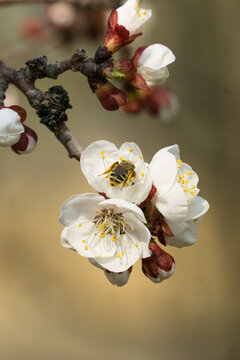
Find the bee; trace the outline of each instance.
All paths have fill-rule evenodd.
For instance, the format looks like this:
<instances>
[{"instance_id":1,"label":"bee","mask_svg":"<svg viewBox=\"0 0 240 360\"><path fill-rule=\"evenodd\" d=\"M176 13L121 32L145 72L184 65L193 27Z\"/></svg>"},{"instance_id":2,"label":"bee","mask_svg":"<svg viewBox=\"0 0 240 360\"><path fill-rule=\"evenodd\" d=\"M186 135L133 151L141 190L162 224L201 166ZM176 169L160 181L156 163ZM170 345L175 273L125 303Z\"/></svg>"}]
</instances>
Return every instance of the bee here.
<instances>
[{"instance_id":1,"label":"bee","mask_svg":"<svg viewBox=\"0 0 240 360\"><path fill-rule=\"evenodd\" d=\"M118 161L112 164L109 169L102 174L101 175L108 175L105 177L108 177L110 181L111 186L117 186L122 184L122 188L128 185L127 182L136 176L135 167L133 163L131 161L127 160L123 160L119 163Z\"/></svg>"}]
</instances>

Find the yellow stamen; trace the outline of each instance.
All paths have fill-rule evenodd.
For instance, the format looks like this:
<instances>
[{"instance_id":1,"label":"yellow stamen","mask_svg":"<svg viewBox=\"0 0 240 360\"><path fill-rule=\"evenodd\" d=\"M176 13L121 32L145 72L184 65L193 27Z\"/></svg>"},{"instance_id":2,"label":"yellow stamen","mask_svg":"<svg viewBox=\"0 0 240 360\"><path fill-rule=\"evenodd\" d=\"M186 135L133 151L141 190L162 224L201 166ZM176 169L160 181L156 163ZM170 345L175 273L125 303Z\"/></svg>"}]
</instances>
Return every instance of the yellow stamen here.
<instances>
[{"instance_id":1,"label":"yellow stamen","mask_svg":"<svg viewBox=\"0 0 240 360\"><path fill-rule=\"evenodd\" d=\"M112 241L115 242L116 242L116 238L114 237L112 237Z\"/></svg>"},{"instance_id":2,"label":"yellow stamen","mask_svg":"<svg viewBox=\"0 0 240 360\"><path fill-rule=\"evenodd\" d=\"M141 154L140 157L141 161L143 158Z\"/></svg>"},{"instance_id":3,"label":"yellow stamen","mask_svg":"<svg viewBox=\"0 0 240 360\"><path fill-rule=\"evenodd\" d=\"M134 152L132 151L135 149L131 148L129 150L130 152Z\"/></svg>"},{"instance_id":4,"label":"yellow stamen","mask_svg":"<svg viewBox=\"0 0 240 360\"><path fill-rule=\"evenodd\" d=\"M141 16L141 14L140 14L137 15L139 19Z\"/></svg>"},{"instance_id":5,"label":"yellow stamen","mask_svg":"<svg viewBox=\"0 0 240 360\"><path fill-rule=\"evenodd\" d=\"M126 252L122 252L122 255L126 254L124 253Z\"/></svg>"},{"instance_id":6,"label":"yellow stamen","mask_svg":"<svg viewBox=\"0 0 240 360\"><path fill-rule=\"evenodd\" d=\"M176 161L180 164L183 162L181 161L183 160L179 159Z\"/></svg>"},{"instance_id":7,"label":"yellow stamen","mask_svg":"<svg viewBox=\"0 0 240 360\"><path fill-rule=\"evenodd\" d=\"M99 153L103 155L104 153L104 151L102 151Z\"/></svg>"},{"instance_id":8,"label":"yellow stamen","mask_svg":"<svg viewBox=\"0 0 240 360\"><path fill-rule=\"evenodd\" d=\"M120 258L120 254L118 252L117 257Z\"/></svg>"},{"instance_id":9,"label":"yellow stamen","mask_svg":"<svg viewBox=\"0 0 240 360\"><path fill-rule=\"evenodd\" d=\"M136 2L136 6L134 7L138 8L139 4L140 3Z\"/></svg>"},{"instance_id":10,"label":"yellow stamen","mask_svg":"<svg viewBox=\"0 0 240 360\"><path fill-rule=\"evenodd\" d=\"M145 175L143 171L141 174L144 178Z\"/></svg>"},{"instance_id":11,"label":"yellow stamen","mask_svg":"<svg viewBox=\"0 0 240 360\"><path fill-rule=\"evenodd\" d=\"M105 156L103 154L102 157L103 161L105 158Z\"/></svg>"},{"instance_id":12,"label":"yellow stamen","mask_svg":"<svg viewBox=\"0 0 240 360\"><path fill-rule=\"evenodd\" d=\"M191 175L192 173L193 172L188 172L187 175Z\"/></svg>"},{"instance_id":13,"label":"yellow stamen","mask_svg":"<svg viewBox=\"0 0 240 360\"><path fill-rule=\"evenodd\" d=\"M84 240L81 241L84 243L86 243L86 241Z\"/></svg>"},{"instance_id":14,"label":"yellow stamen","mask_svg":"<svg viewBox=\"0 0 240 360\"><path fill-rule=\"evenodd\" d=\"M80 227L83 225L80 223L79 226Z\"/></svg>"},{"instance_id":15,"label":"yellow stamen","mask_svg":"<svg viewBox=\"0 0 240 360\"><path fill-rule=\"evenodd\" d=\"M120 157L120 160L123 161L123 159L124 158Z\"/></svg>"},{"instance_id":16,"label":"yellow stamen","mask_svg":"<svg viewBox=\"0 0 240 360\"><path fill-rule=\"evenodd\" d=\"M88 246L85 246L85 250L89 249L88 248Z\"/></svg>"},{"instance_id":17,"label":"yellow stamen","mask_svg":"<svg viewBox=\"0 0 240 360\"><path fill-rule=\"evenodd\" d=\"M182 165L177 165L178 168L182 167L180 166Z\"/></svg>"},{"instance_id":18,"label":"yellow stamen","mask_svg":"<svg viewBox=\"0 0 240 360\"><path fill-rule=\"evenodd\" d=\"M138 247L138 244L135 244L135 247Z\"/></svg>"},{"instance_id":19,"label":"yellow stamen","mask_svg":"<svg viewBox=\"0 0 240 360\"><path fill-rule=\"evenodd\" d=\"M143 11L143 15L146 15L147 13L147 11Z\"/></svg>"},{"instance_id":20,"label":"yellow stamen","mask_svg":"<svg viewBox=\"0 0 240 360\"><path fill-rule=\"evenodd\" d=\"M105 233L103 231L100 236L101 238L105 238Z\"/></svg>"}]
</instances>

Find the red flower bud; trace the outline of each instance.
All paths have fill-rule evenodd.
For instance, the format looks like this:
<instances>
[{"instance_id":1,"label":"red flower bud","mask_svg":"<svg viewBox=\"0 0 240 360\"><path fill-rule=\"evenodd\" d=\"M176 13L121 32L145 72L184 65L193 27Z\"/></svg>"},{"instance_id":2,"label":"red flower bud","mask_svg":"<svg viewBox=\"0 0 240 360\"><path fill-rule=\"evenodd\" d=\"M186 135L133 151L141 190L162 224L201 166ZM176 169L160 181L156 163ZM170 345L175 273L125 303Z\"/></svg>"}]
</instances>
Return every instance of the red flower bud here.
<instances>
[{"instance_id":1,"label":"red flower bud","mask_svg":"<svg viewBox=\"0 0 240 360\"><path fill-rule=\"evenodd\" d=\"M142 259L142 270L145 275L151 280L156 283L159 283L168 278L174 273L175 267L175 263L174 258L163 250L152 240L149 245L150 250L152 251L152 255L148 258L146 258Z\"/></svg>"},{"instance_id":2,"label":"red flower bud","mask_svg":"<svg viewBox=\"0 0 240 360\"><path fill-rule=\"evenodd\" d=\"M137 37L141 35L141 33L138 33L130 36L130 32L122 25L118 24L118 14L117 10L113 10L110 15L108 22L107 33L105 39L104 46L105 46L113 53L120 49L121 47L130 43L136 39Z\"/></svg>"},{"instance_id":3,"label":"red flower bud","mask_svg":"<svg viewBox=\"0 0 240 360\"><path fill-rule=\"evenodd\" d=\"M37 142L38 138L36 133L30 128L25 125L23 125L25 130L24 133L21 134L19 141L15 144L11 146L12 150L16 153L20 155L22 154L26 154L30 153L35 149Z\"/></svg>"},{"instance_id":4,"label":"red flower bud","mask_svg":"<svg viewBox=\"0 0 240 360\"><path fill-rule=\"evenodd\" d=\"M118 110L120 106L126 105L127 101L127 95L121 90L117 88L112 84L109 82L99 82L97 85L97 90L96 88L95 92L100 102L105 109L111 111Z\"/></svg>"}]
</instances>

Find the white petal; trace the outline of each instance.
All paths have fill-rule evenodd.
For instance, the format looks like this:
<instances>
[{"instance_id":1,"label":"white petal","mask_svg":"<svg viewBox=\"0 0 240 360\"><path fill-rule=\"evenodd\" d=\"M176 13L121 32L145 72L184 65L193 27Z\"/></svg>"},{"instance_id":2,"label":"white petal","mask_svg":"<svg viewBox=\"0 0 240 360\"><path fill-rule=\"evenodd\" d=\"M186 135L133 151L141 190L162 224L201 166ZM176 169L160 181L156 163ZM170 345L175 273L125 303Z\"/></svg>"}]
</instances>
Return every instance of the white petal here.
<instances>
[{"instance_id":1,"label":"white petal","mask_svg":"<svg viewBox=\"0 0 240 360\"><path fill-rule=\"evenodd\" d=\"M116 245L111 241L111 237L107 235L104 239L95 236L96 227L93 223L83 224L86 225L79 228L77 223L74 223L67 228L67 238L71 246L82 256L90 258L94 258L98 256L103 257L111 257L116 251Z\"/></svg>"},{"instance_id":2,"label":"white petal","mask_svg":"<svg viewBox=\"0 0 240 360\"><path fill-rule=\"evenodd\" d=\"M164 151L166 151L170 153L175 156L176 160L180 159L180 150L178 145L176 144L169 146L162 149Z\"/></svg>"},{"instance_id":3,"label":"white petal","mask_svg":"<svg viewBox=\"0 0 240 360\"><path fill-rule=\"evenodd\" d=\"M110 272L109 272L106 270L104 270L104 272L107 278L113 285L117 285L119 287L126 285L126 284L128 281L130 276L130 272L127 270L120 273Z\"/></svg>"},{"instance_id":4,"label":"white petal","mask_svg":"<svg viewBox=\"0 0 240 360\"><path fill-rule=\"evenodd\" d=\"M152 14L151 10L139 9L137 9L136 4L137 6L137 1L133 0L128 0L124 5L118 8L117 7L118 19L118 24L123 26L130 32L130 36L137 33L141 32L141 28L144 23L152 16Z\"/></svg>"},{"instance_id":5,"label":"white petal","mask_svg":"<svg viewBox=\"0 0 240 360\"><path fill-rule=\"evenodd\" d=\"M69 198L63 205L61 209L61 214L59 218L60 223L66 226L70 225L78 219L80 218L88 220L93 220L96 214L96 210L98 209L98 204L103 200L102 196L96 194L86 193L88 194L75 195Z\"/></svg>"},{"instance_id":6,"label":"white petal","mask_svg":"<svg viewBox=\"0 0 240 360\"><path fill-rule=\"evenodd\" d=\"M130 267L140 258L141 254L141 248L135 246L134 242L132 240L132 236L130 236L130 234L126 232L125 234L121 235L121 242L119 252L110 258L104 258L96 257L95 260L96 261L107 270L115 272L120 272L124 271Z\"/></svg>"},{"instance_id":7,"label":"white petal","mask_svg":"<svg viewBox=\"0 0 240 360\"><path fill-rule=\"evenodd\" d=\"M103 200L99 205L103 208L109 209L111 208L113 209L115 213L124 213L129 212L133 214L136 218L143 222L146 222L145 216L140 208L134 204L132 204L122 199L115 198L113 199Z\"/></svg>"},{"instance_id":8,"label":"white petal","mask_svg":"<svg viewBox=\"0 0 240 360\"><path fill-rule=\"evenodd\" d=\"M196 196L190 205L186 216L186 221L191 219L195 219L200 217L206 213L209 209L209 205L208 201L199 196Z\"/></svg>"},{"instance_id":9,"label":"white petal","mask_svg":"<svg viewBox=\"0 0 240 360\"><path fill-rule=\"evenodd\" d=\"M175 57L171 50L167 47L161 44L155 44L148 46L143 52L140 57L138 62L139 66L143 65L143 66L148 68L150 69L157 70L166 66L170 64L175 61Z\"/></svg>"},{"instance_id":10,"label":"white petal","mask_svg":"<svg viewBox=\"0 0 240 360\"><path fill-rule=\"evenodd\" d=\"M168 224L170 227L174 235L173 237L169 237L165 236L166 243L169 245L174 246L179 248L192 245L197 241L196 229L199 222L198 220L197 222L190 220L192 221L178 223L174 223L168 222Z\"/></svg>"},{"instance_id":11,"label":"white petal","mask_svg":"<svg viewBox=\"0 0 240 360\"><path fill-rule=\"evenodd\" d=\"M17 143L19 141L21 133L25 132L24 131L24 127L21 121L21 119L17 112L11 109L7 108L4 108L0 109L0 145L3 146L10 146Z\"/></svg>"},{"instance_id":12,"label":"white petal","mask_svg":"<svg viewBox=\"0 0 240 360\"><path fill-rule=\"evenodd\" d=\"M183 221L186 217L188 209L188 206L187 199L183 190L180 184L176 183L167 193L161 196L158 195L155 197L154 198L156 206L160 212L165 217L167 221L177 221L175 222Z\"/></svg>"},{"instance_id":13,"label":"white petal","mask_svg":"<svg viewBox=\"0 0 240 360\"><path fill-rule=\"evenodd\" d=\"M137 72L144 78L147 83L147 84L149 87L156 86L163 84L169 76L169 72L167 67L164 67L157 70L154 70L143 66L139 66Z\"/></svg>"},{"instance_id":14,"label":"white petal","mask_svg":"<svg viewBox=\"0 0 240 360\"><path fill-rule=\"evenodd\" d=\"M114 144L107 141L100 140L102 141L97 141L92 143L82 152L80 161L81 169L87 180L92 187L96 190L100 192L105 192L105 187L109 185L109 180L105 178L102 174L114 163L119 160L119 152L117 148Z\"/></svg>"},{"instance_id":15,"label":"white petal","mask_svg":"<svg viewBox=\"0 0 240 360\"><path fill-rule=\"evenodd\" d=\"M67 236L67 227L65 227L62 232L61 235L61 242L62 246L69 249L73 249L69 242L68 243Z\"/></svg>"},{"instance_id":16,"label":"white petal","mask_svg":"<svg viewBox=\"0 0 240 360\"><path fill-rule=\"evenodd\" d=\"M173 186L177 180L178 169L176 160L175 156L164 149L161 149L156 153L152 159L151 163L149 165L150 172L152 177L154 186L157 188L157 193L160 197L167 193Z\"/></svg>"},{"instance_id":17,"label":"white petal","mask_svg":"<svg viewBox=\"0 0 240 360\"><path fill-rule=\"evenodd\" d=\"M0 145L4 147L5 146L10 146L15 144L19 141L21 134L17 134L19 135L12 135L4 136L0 136Z\"/></svg>"},{"instance_id":18,"label":"white petal","mask_svg":"<svg viewBox=\"0 0 240 360\"><path fill-rule=\"evenodd\" d=\"M146 225L145 225L141 222L135 220L133 215L129 213L125 215L126 221L127 223L131 224L131 227L127 228L128 233L130 238L131 236L131 240L135 246L136 247L142 250L141 251L140 257L142 258L146 258L150 256L151 256L151 252L149 248L149 244L151 237L151 235Z\"/></svg>"}]
</instances>

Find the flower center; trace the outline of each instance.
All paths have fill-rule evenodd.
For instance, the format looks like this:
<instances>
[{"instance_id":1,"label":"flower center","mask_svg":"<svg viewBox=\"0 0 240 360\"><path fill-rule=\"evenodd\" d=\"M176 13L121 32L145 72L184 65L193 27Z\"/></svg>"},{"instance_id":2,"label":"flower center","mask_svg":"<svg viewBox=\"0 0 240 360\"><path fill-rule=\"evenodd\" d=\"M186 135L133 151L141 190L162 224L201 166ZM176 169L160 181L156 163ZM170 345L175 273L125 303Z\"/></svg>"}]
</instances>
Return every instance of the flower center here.
<instances>
[{"instance_id":1,"label":"flower center","mask_svg":"<svg viewBox=\"0 0 240 360\"><path fill-rule=\"evenodd\" d=\"M105 236L110 234L112 236L112 240L115 242L120 235L125 233L125 229L127 225L125 222L124 216L120 213L115 213L114 214L113 209L103 209L99 211L98 211L93 221L95 224L97 229L100 230L100 237L104 238Z\"/></svg>"},{"instance_id":2,"label":"flower center","mask_svg":"<svg viewBox=\"0 0 240 360\"><path fill-rule=\"evenodd\" d=\"M192 171L187 171L184 169L180 173L180 169L182 166L182 160L179 159L178 162L179 165L178 166L179 170L178 175L178 183L180 184L183 189L183 190L186 195L189 202L191 202L198 193L199 189L198 191L194 177L194 172Z\"/></svg>"},{"instance_id":3,"label":"flower center","mask_svg":"<svg viewBox=\"0 0 240 360\"><path fill-rule=\"evenodd\" d=\"M100 175L107 175L104 177L109 178L111 187L112 186L121 186L121 189L130 185L134 185L133 181L132 183L132 178L136 178L135 166L134 165L131 161L120 158L120 162L118 161L114 163L110 166L108 170L107 170L102 174ZM104 157L103 161L106 158Z\"/></svg>"}]
</instances>

